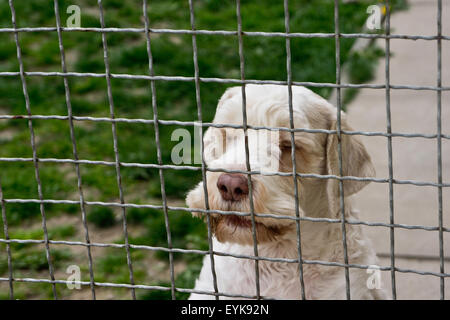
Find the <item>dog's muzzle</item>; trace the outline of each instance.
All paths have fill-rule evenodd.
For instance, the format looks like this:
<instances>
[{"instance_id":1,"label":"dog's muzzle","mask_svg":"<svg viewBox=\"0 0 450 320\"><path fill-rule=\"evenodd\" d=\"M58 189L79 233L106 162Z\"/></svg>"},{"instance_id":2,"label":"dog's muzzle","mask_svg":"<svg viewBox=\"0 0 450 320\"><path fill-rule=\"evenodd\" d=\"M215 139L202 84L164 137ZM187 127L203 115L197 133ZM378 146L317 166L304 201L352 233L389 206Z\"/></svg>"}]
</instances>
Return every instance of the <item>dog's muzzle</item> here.
<instances>
[{"instance_id":1,"label":"dog's muzzle","mask_svg":"<svg viewBox=\"0 0 450 320\"><path fill-rule=\"evenodd\" d=\"M248 180L244 175L240 174L230 174L226 173L220 175L217 182L217 187L223 200L230 201L239 201L243 199L248 196Z\"/></svg>"}]
</instances>

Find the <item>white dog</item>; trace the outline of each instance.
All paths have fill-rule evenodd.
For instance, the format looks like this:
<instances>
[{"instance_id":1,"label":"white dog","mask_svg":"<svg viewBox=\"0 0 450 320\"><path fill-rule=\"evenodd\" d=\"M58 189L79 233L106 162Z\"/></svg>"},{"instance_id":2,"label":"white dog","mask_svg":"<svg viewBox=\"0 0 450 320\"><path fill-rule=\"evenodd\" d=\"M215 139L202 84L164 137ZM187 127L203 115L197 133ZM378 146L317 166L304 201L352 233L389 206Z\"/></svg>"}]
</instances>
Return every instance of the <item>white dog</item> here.
<instances>
[{"instance_id":1,"label":"white dog","mask_svg":"<svg viewBox=\"0 0 450 320\"><path fill-rule=\"evenodd\" d=\"M248 129L248 142L251 170L259 173L251 175L254 213L296 217L294 180L292 175L269 175L268 172L292 172L291 149L291 132L262 129L256 130ZM266 85L246 85L247 122L251 126L280 127L290 128L288 86ZM295 132L296 172L323 175L339 175L338 154L338 139L336 134ZM243 129L209 127L204 136L205 160L208 168L247 171ZM335 179L298 178L299 214L303 217L341 219L339 181ZM341 223L301 221L302 259L329 262L344 263L344 253ZM255 217L255 226L259 257L298 259L297 232L296 220L290 219L277 219L269 217ZM251 212L247 175L238 173L206 172L209 207L213 210ZM251 217L213 213L210 220L213 236L214 251L240 255L254 256L254 252ZM293 120L296 128L336 130L337 109L325 100L306 88L295 86L292 90ZM264 297L280 299L301 299L301 290L298 263L259 260L260 294ZM252 296L256 293L255 260L215 255L214 260L219 292ZM347 294L344 267L316 264L303 264L304 293L307 299L345 299ZM342 134L341 139L343 176L373 177L375 173L368 153L356 136ZM377 262L376 254L359 226L347 224L346 229L348 260L350 264L374 266ZM239 125L243 123L241 87L232 87L225 92L218 103L214 123ZM385 299L385 292L370 285L372 273L362 268L349 268L351 299ZM214 292L213 281L209 256L205 256L201 273L195 285L196 290ZM368 181L345 180L343 185L345 200L345 218L355 218L348 197L362 189ZM186 201L190 208L205 209L204 187L202 182L188 194ZM213 295L192 294L189 299L214 299ZM341 129L351 131L345 119L342 112ZM206 216L197 211L196 216Z\"/></svg>"}]
</instances>

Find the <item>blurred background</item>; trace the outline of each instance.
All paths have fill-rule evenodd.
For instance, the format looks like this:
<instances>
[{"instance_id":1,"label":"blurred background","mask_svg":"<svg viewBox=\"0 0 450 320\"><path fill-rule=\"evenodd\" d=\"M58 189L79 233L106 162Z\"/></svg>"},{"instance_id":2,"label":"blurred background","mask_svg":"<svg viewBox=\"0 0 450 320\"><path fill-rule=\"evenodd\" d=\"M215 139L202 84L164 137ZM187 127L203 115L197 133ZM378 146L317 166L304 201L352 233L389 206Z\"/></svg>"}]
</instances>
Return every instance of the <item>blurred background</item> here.
<instances>
[{"instance_id":1,"label":"blurred background","mask_svg":"<svg viewBox=\"0 0 450 320\"><path fill-rule=\"evenodd\" d=\"M291 38L293 81L336 82L335 38ZM384 40L371 41L341 38L341 62L344 70L343 83L384 83ZM284 37L244 37L245 79L286 81L287 77L285 43ZM197 35L199 75L206 78L240 78L237 36ZM392 75L398 84L421 85L420 78L429 74L431 85L436 85L436 74L418 68L425 65L435 71L436 63L435 52L420 52L424 45L436 47L435 41L392 40ZM155 75L193 77L192 35L153 33L151 38ZM145 33L106 33L111 74L149 75ZM343 106L356 130L386 131L385 90L357 90L343 90ZM156 97L159 118L163 120L198 121L194 81L156 81ZM68 72L105 73L101 34L94 32L62 32ZM62 72L57 33L53 31L18 33L25 71ZM117 126L118 148L121 162L152 164L157 163L154 127L148 124L118 122ZM436 35L436 1L391 1L392 33ZM149 80L111 79L116 118L153 119ZM74 116L110 117L105 77L68 77ZM290 32L334 33L334 0L290 0ZM79 159L115 162L111 122L74 121L74 127ZM32 115L67 115L63 77L27 76L27 80ZM73 159L68 120L33 120L38 158ZM127 203L162 205L161 190L158 169L121 167L124 196ZM164 213L160 210L127 208L129 243L167 247ZM285 32L283 1L261 0L243 0L241 6L243 31ZM0 162L1 185L5 199L39 199L33 162ZM44 199L79 200L75 165L45 162L39 164ZM85 235L79 205L44 204L50 240L85 241ZM84 193L86 201L120 202L114 166L80 164ZM5 209L10 239L43 239L41 212L38 203L5 203ZM131 249L131 256L136 284L170 286L169 260L166 252ZM124 243L122 213L118 207L86 206L90 240L103 243ZM221 30L237 30L235 1L195 0L196 29ZM206 230L203 222L192 218L188 212L169 211L173 248L208 250ZM94 277L96 282L130 283L125 249L92 247ZM14 278L50 278L44 245L12 243L11 247ZM152 29L190 29L188 0L149 0L148 15ZM0 158L32 158L29 128L25 119L0 120ZM103 0L105 27L144 28L142 1ZM14 1L17 27L56 27L53 0ZM56 279L67 279L66 268L72 264L80 267L82 281L90 281L86 247L79 246L49 245ZM387 185L372 183L358 201L363 220L388 222L389 216L388 197ZM378 32L383 33L383 29L368 31L365 26L368 5L381 4L375 1L342 1L340 5L340 29L342 33ZM165 185L169 205L184 206L185 192L202 179L199 171L164 170ZM19 76L0 76L0 115L27 115ZM175 282L177 287L192 288L201 266L202 255L174 254ZM81 8L81 27L100 27L97 0L59 0L62 25L67 19L66 7L75 4ZM14 34L7 32L0 32L0 72L19 72ZM202 82L200 87L204 122L212 121L218 99L229 85ZM53 297L51 284L14 282L14 299L45 299ZM387 156L386 137L363 137L375 160L380 177L387 177ZM163 164L171 164L171 149L178 141L171 141L171 134L178 126L160 125ZM397 109L395 100L392 107L398 113L393 130L400 129L396 124L404 124L406 132L420 132L422 116L417 116L417 126L407 126L411 108ZM409 176L410 170L429 168L422 161L405 173L404 179L436 181L436 156L427 152L423 155L430 158L429 176ZM69 290L65 284L56 284L58 297L66 299L90 299L90 286L83 286L81 290ZM130 299L130 289L96 287L97 299ZM381 254L389 254L389 233L381 235L372 229L388 232L387 228L369 228ZM0 28L12 28L10 9L7 0L0 0ZM136 290L138 299L170 299L170 291ZM436 225L437 195L429 201L433 219L406 221L412 224ZM5 244L0 242L0 278L8 278L8 264ZM404 150L407 156L394 164L404 167L411 155L424 150L417 144ZM333 103L335 93L329 88L310 88ZM9 299L9 282L0 281L0 299ZM436 111L435 92L430 91L431 98L421 104ZM436 113L430 120L430 133L436 133ZM421 253L429 247L424 241L415 254ZM400 198L411 191L398 188ZM437 248L437 233L433 232L433 248ZM448 2L444 1L444 18L449 10ZM421 198L415 194L404 206ZM416 60L402 54L416 52ZM177 299L187 298L187 294L177 293ZM435 151L436 140L427 140ZM409 64L396 67L396 61ZM448 95L442 106L448 108ZM2 224L0 238L5 239ZM426 7L430 14L421 16ZM397 100L404 105L405 97Z\"/></svg>"}]
</instances>

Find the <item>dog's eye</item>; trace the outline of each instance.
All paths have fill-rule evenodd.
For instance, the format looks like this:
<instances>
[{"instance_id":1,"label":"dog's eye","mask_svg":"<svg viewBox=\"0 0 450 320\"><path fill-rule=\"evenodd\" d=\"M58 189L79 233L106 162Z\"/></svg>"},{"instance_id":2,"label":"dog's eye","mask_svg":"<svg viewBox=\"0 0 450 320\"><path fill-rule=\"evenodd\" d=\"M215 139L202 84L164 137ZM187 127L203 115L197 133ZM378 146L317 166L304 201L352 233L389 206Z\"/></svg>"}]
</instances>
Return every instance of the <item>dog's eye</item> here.
<instances>
[{"instance_id":1,"label":"dog's eye","mask_svg":"<svg viewBox=\"0 0 450 320\"><path fill-rule=\"evenodd\" d=\"M288 151L292 149L292 146L291 141L282 141L280 144L280 149L283 151Z\"/></svg>"}]
</instances>

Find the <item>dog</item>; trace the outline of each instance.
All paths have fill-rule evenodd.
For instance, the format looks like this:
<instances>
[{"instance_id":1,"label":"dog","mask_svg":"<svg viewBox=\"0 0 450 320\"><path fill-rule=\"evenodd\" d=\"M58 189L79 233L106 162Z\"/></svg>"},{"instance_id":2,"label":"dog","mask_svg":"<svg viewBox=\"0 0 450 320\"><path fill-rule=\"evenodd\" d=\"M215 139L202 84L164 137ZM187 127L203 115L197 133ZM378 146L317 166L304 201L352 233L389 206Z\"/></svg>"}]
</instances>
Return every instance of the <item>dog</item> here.
<instances>
[{"instance_id":1,"label":"dog","mask_svg":"<svg viewBox=\"0 0 450 320\"><path fill-rule=\"evenodd\" d=\"M297 211L300 217L341 219L340 183L337 178L296 177L294 184L292 154L295 153L295 165L297 173L339 176L341 168L344 176L363 177L370 178L376 175L368 153L356 135L340 134L342 165L339 169L338 137L336 133L295 131L291 146L291 131L276 129L269 130L260 127L281 128L290 128L290 108L288 87L281 85L245 85L247 123L249 127L246 138L242 128L226 127L209 127L204 134L204 159L208 169L218 169L206 172L206 181L201 182L187 194L186 201L194 216L206 218L206 213L194 209L206 209L204 183L207 183L208 204L210 210L242 212L248 215L210 213L213 251L236 255L254 256L254 229L259 257L294 259L299 259L297 221L286 216L295 217ZM261 297L279 299L347 299L345 267L316 263L302 263L304 297L302 293L299 262L271 261L259 259L259 287ZM379 285L373 287L373 272L368 272L370 268L376 268L377 258L370 241L357 224L345 224L348 263L369 266L365 268L348 268L351 299L385 299L386 295ZM340 222L301 220L300 227L302 260L344 264L343 226ZM292 119L295 128L337 130L337 109L323 98L304 87L292 86ZM221 255L214 255L217 290L229 295L221 298L229 298L235 295L256 296L255 260ZM227 89L219 100L213 124L243 125L242 90L240 86ZM351 207L350 197L368 184L367 180L345 179L343 185L345 219L357 218L357 214ZM199 277L195 283L195 290L214 292L210 255L205 255ZM188 299L215 299L214 295L192 293ZM345 113L341 111L341 130L352 131L347 123ZM250 184L248 180L245 143L247 138L248 159L252 173ZM251 217L252 201L255 214L270 214L272 217ZM297 184L298 207L295 200L295 183ZM273 216L285 216L277 219Z\"/></svg>"}]
</instances>

